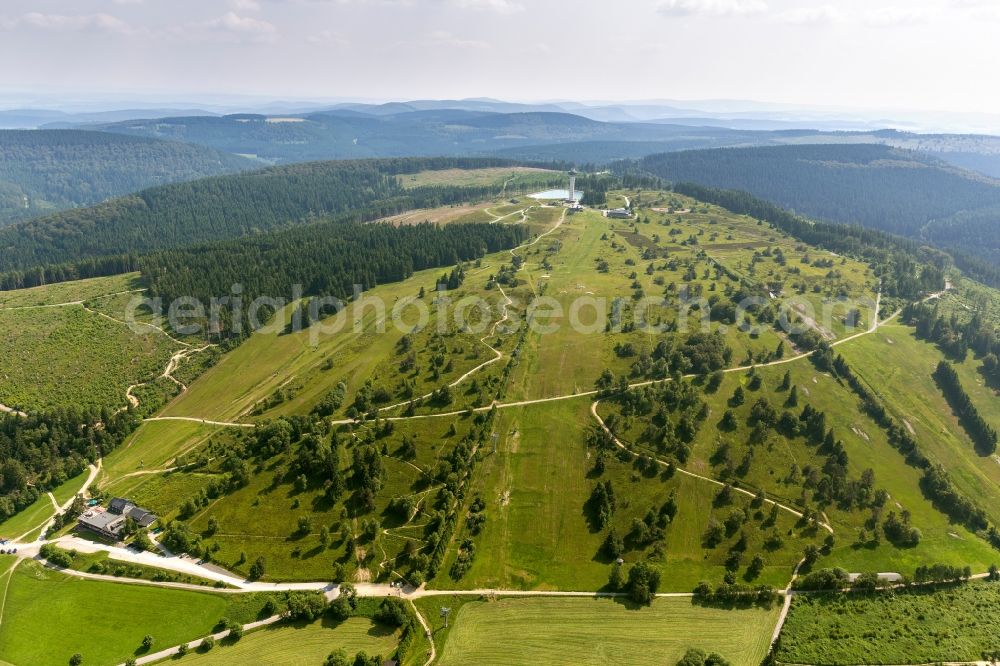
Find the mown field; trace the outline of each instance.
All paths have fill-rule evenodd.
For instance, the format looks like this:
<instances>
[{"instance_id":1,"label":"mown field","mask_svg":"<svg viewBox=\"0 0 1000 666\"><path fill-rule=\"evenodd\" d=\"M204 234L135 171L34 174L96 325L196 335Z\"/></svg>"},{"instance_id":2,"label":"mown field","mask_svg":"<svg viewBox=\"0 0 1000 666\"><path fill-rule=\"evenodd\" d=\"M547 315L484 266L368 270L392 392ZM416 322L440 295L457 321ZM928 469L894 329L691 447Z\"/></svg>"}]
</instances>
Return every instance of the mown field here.
<instances>
[{"instance_id":1,"label":"mown field","mask_svg":"<svg viewBox=\"0 0 1000 666\"><path fill-rule=\"evenodd\" d=\"M795 598L783 630L777 655L778 662L827 666L842 666L858 664L912 664L977 661L984 658L983 653L997 651L997 637L1000 633L1000 618L995 611L1000 603L1000 587L995 583L972 583L938 589L918 589L869 595L802 595Z\"/></svg>"},{"instance_id":2,"label":"mown field","mask_svg":"<svg viewBox=\"0 0 1000 666\"><path fill-rule=\"evenodd\" d=\"M332 624L322 620L307 624L286 624L274 625L246 634L238 642L223 641L210 651L191 651L185 657L171 659L170 663L199 666L244 666L248 664L279 664L291 666L313 666L323 663L328 655L341 649L352 659L358 652L364 652L370 656L388 657L395 649L397 642L394 632L365 618L350 618L342 623Z\"/></svg>"},{"instance_id":3,"label":"mown field","mask_svg":"<svg viewBox=\"0 0 1000 666\"><path fill-rule=\"evenodd\" d=\"M568 599L528 598L466 603L452 619L453 624L438 663L444 666L462 664L532 665L541 663L604 664L672 664L677 662L688 648L695 647L717 652L736 666L757 666L766 654L772 630L777 620L778 610L723 610L700 607L683 598L660 598L647 608L635 609L617 601L605 599ZM424 615L435 616L433 598L420 602L429 611Z\"/></svg>"},{"instance_id":4,"label":"mown field","mask_svg":"<svg viewBox=\"0 0 1000 666\"><path fill-rule=\"evenodd\" d=\"M884 327L876 334L854 341L837 349L860 376L880 395L884 397L896 416L911 428L921 447L931 459L946 466L956 484L967 496L977 498L994 522L1000 520L1000 462L996 457L979 455L931 375L938 362L945 358L935 345L917 339L911 327L893 324ZM963 386L973 393L987 416L998 416L996 398L989 395L988 389L978 388L971 355L962 369ZM994 421L994 426L1000 426L1000 422Z\"/></svg>"},{"instance_id":5,"label":"mown field","mask_svg":"<svg viewBox=\"0 0 1000 666\"><path fill-rule=\"evenodd\" d=\"M87 580L71 577L45 568L33 561L24 561L14 570L7 592L0 629L0 658L14 664L63 664L76 652L83 654L85 664L107 665L120 663L137 652L144 635L153 635L156 646L164 647L192 640L209 633L222 616L246 623L255 620L264 603L262 595L225 595Z\"/></svg>"}]
</instances>

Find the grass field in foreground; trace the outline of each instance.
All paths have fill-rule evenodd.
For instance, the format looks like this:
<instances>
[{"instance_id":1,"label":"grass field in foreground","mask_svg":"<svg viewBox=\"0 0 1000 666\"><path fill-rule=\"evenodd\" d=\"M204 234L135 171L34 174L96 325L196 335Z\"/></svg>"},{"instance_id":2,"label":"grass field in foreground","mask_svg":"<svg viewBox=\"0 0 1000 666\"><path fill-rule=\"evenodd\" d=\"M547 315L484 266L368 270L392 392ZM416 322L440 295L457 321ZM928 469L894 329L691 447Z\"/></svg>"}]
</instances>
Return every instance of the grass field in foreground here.
<instances>
[{"instance_id":1,"label":"grass field in foreground","mask_svg":"<svg viewBox=\"0 0 1000 666\"><path fill-rule=\"evenodd\" d=\"M81 653L87 666L119 663L135 653L144 635L149 634L154 637L156 649L192 640L209 633L217 621L223 616L243 622L255 620L264 602L263 595L225 595L87 580L71 577L45 568L33 561L23 561L14 572L8 590L0 625L0 659L15 664L64 664L75 653Z\"/></svg>"},{"instance_id":2,"label":"grass field in foreground","mask_svg":"<svg viewBox=\"0 0 1000 666\"><path fill-rule=\"evenodd\" d=\"M674 664L690 646L718 652L736 666L757 666L766 654L772 630L777 620L778 610L722 610L699 607L686 598L659 598L649 608L633 609L615 600L580 598L531 598L467 603L458 612L438 663L442 666L461 664L501 664L506 665L555 663L590 664Z\"/></svg>"},{"instance_id":3,"label":"grass field in foreground","mask_svg":"<svg viewBox=\"0 0 1000 666\"><path fill-rule=\"evenodd\" d=\"M783 630L777 655L779 662L824 665L880 664L918 664L945 661L980 660L984 650L997 650L1000 631L1000 618L994 610L1000 605L1000 585L993 583L973 583L934 590L927 589L872 595L813 595L796 597Z\"/></svg>"},{"instance_id":4,"label":"grass field in foreground","mask_svg":"<svg viewBox=\"0 0 1000 666\"><path fill-rule=\"evenodd\" d=\"M370 656L379 655L387 658L395 649L397 639L390 629L364 618L350 618L340 624L328 624L322 620L309 624L287 624L273 625L246 635L236 643L222 642L209 652L191 652L186 656L168 662L185 665L242 666L249 664L280 664L288 666L314 666L322 663L331 652L342 649L352 658L357 652L364 651Z\"/></svg>"},{"instance_id":5,"label":"grass field in foreground","mask_svg":"<svg viewBox=\"0 0 1000 666\"><path fill-rule=\"evenodd\" d=\"M628 548L622 557L629 564L650 557L662 571L662 592L690 592L702 579L716 585L723 580L728 549L739 538L735 533L713 548L704 547L703 536L711 517L721 523L733 508L746 506L748 498L737 497L732 505L713 506L718 487L706 481L676 474L671 478L638 474L631 466L611 457L602 475L592 475L594 450L586 445L587 431L593 427L589 399L576 399L503 410L496 424L500 435L496 454L488 453L479 464L466 501L480 496L485 502L487 519L475 539L477 554L466 574L456 582L449 573L458 542L467 534L461 529L433 585L438 588L489 588L535 590L598 590L607 584L612 561L600 552L608 530L594 528L588 519L587 500L598 481L611 481L619 501L611 523L622 537L629 533L633 518L643 518L649 509L658 509L672 493L676 493L677 517L666 529L663 556L656 556L652 543ZM758 578L743 579L751 557L761 549L767 528L756 518L745 523L747 544L738 582L785 587L805 545L823 537L805 533L788 512L779 512L776 528L785 542L776 550L764 552L766 565Z\"/></svg>"}]
</instances>

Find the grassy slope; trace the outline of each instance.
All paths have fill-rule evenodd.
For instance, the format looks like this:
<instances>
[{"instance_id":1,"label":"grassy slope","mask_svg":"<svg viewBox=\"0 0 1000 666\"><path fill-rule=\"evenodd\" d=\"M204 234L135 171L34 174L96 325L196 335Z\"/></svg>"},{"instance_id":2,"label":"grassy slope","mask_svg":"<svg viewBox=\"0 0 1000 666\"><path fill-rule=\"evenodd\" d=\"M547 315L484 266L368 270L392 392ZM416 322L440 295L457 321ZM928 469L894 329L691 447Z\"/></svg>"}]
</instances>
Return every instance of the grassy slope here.
<instances>
[{"instance_id":1,"label":"grassy slope","mask_svg":"<svg viewBox=\"0 0 1000 666\"><path fill-rule=\"evenodd\" d=\"M47 495L42 494L36 501L0 524L0 538L13 539L25 534L25 540L32 540L36 538L47 520L53 515L54 511L51 501Z\"/></svg>"},{"instance_id":2,"label":"grassy slope","mask_svg":"<svg viewBox=\"0 0 1000 666\"><path fill-rule=\"evenodd\" d=\"M284 474L288 460L279 455L255 474L249 485L212 502L189 519L192 528L199 532L206 529L210 517L219 522L219 532L206 540L209 545L219 544L214 559L243 574L258 554L267 560L267 580L320 580L333 578L335 565L342 565L348 578L359 568L369 569L368 574L376 577L382 570L379 565L402 551L407 541L394 535L400 521L385 510L393 498L405 495L434 496L423 491L438 489L439 483L429 484L420 470L433 470L439 457L445 456L468 429L462 422L456 423L457 433L449 436L446 423L434 419L399 425L391 438L384 440L391 453L385 458L386 476L384 487L377 495L375 512L356 518L349 493L332 505L323 499L324 489L315 485L300 493ZM181 503L193 495L197 485L207 483L209 474L178 473L163 477L151 477L131 493L139 501L148 497L153 510L159 497L166 496L164 515L171 515ZM391 534L382 534L374 544L361 539L359 552L349 552L338 534L345 524L353 534L360 534L363 517L378 520ZM409 464L391 456L404 433L413 436L417 444L417 458ZM307 535L298 534L298 516L310 516L314 529ZM340 456L345 475L351 459L351 438L344 437L348 444ZM424 533L411 525L401 529L400 534L419 539ZM329 527L331 537L325 549L318 534L323 526ZM357 561L360 551L371 554L371 560L362 564ZM419 513L412 522L419 526L427 522L425 515ZM240 562L241 553L248 555L246 562Z\"/></svg>"},{"instance_id":3,"label":"grassy slope","mask_svg":"<svg viewBox=\"0 0 1000 666\"><path fill-rule=\"evenodd\" d=\"M0 390L0 402L12 406L23 406L29 410L71 404L81 407L118 407L126 405L125 390L129 385L151 379L162 371L176 345L159 333L135 334L122 324L88 312L78 305L60 308L0 311L0 344L5 350L4 381Z\"/></svg>"},{"instance_id":4,"label":"grassy slope","mask_svg":"<svg viewBox=\"0 0 1000 666\"><path fill-rule=\"evenodd\" d=\"M348 383L350 395L361 386L381 359L389 354L402 334L390 321L386 326L384 335L378 332L378 316L375 308L366 306L359 316L362 330L360 334L354 334L354 320L348 318L341 329L333 333L321 333L318 324L309 330L287 335L259 332L238 348L225 356L183 395L165 408L164 414L172 416L192 416L217 420L242 418L258 403L293 381L305 386L294 399L282 404L281 413L304 413L340 381ZM421 285L430 291L443 269L422 271L407 281L380 286L365 295L370 298L380 298L390 309L399 298L415 295ZM329 359L333 362L332 370L323 370L322 365ZM318 335L317 345L312 345L310 335ZM350 307L345 312L352 313L354 308Z\"/></svg>"},{"instance_id":5,"label":"grassy slope","mask_svg":"<svg viewBox=\"0 0 1000 666\"><path fill-rule=\"evenodd\" d=\"M969 564L978 570L986 570L995 552L985 543L960 526L953 525L924 498L919 488L920 471L905 465L903 459L888 443L884 434L872 420L858 410L856 398L848 388L816 370L806 358L791 363L758 370L764 382L758 392L747 390L744 406L734 408L741 426L733 432L721 432L715 426L728 406L727 401L739 384L746 388L746 373L728 373L717 393L702 395L711 408L711 415L695 439L691 457L684 468L717 479L722 467L711 462L721 440L730 445L732 459L739 463L746 452L749 429L743 424L752 404L762 395L780 412L788 393L777 390L786 371L790 373L792 383L798 387L799 406L792 410L797 415L807 403L826 413L828 421L848 452L850 478L857 478L869 467L875 472L875 487L887 489L891 497L889 509L898 513L903 507L913 513L913 524L922 531L922 539L917 547L899 549L883 539L880 545L857 546L854 542L869 515L868 511L844 511L835 506L822 507L835 529L836 545L831 555L820 560L820 566L841 566L851 571L897 571L911 575L918 565L939 561L957 565ZM792 463L803 469L808 465L822 466L824 459L800 437L790 440L773 433L769 443L754 449L754 460L747 475L732 479L751 489L763 488L769 495L791 505L800 505L802 485L786 481ZM644 426L645 420L635 419L636 426L624 435L632 442ZM617 412L611 401L601 405L601 415ZM836 349L844 350L869 338L860 338Z\"/></svg>"},{"instance_id":6,"label":"grassy slope","mask_svg":"<svg viewBox=\"0 0 1000 666\"><path fill-rule=\"evenodd\" d=\"M424 302L433 314L432 291L445 269L432 269L418 273L403 282L381 285L365 294L365 304L380 300L385 306L384 332L380 332L383 317L375 307L366 305L356 311L352 303L345 311L343 324L336 332L334 319L328 321L309 330L287 335L259 332L238 348L224 357L184 394L167 406L163 414L222 420L247 419L254 406L279 390L289 390L293 396L265 414L271 416L305 413L342 380L348 387L346 404L350 404L355 392L373 375L387 376L384 383L393 390L398 380L388 369L396 357L394 347L403 334L391 320L394 307L401 299L416 296L422 286L427 293ZM455 302L472 295L483 296L498 312L499 292L486 292L484 288L489 275L510 259L508 252L484 257L480 268L469 269L464 287L448 295ZM480 335L462 335L460 346L476 353L475 359L454 355L454 370L443 374L437 384L428 384L426 378L418 381L418 395L454 379L490 357L491 353L476 342ZM406 331L416 322L417 308L409 306L398 309ZM437 321L432 314L428 329L437 329ZM323 369L329 361L331 369Z\"/></svg>"},{"instance_id":7,"label":"grassy slope","mask_svg":"<svg viewBox=\"0 0 1000 666\"><path fill-rule=\"evenodd\" d=\"M689 647L700 647L720 653L736 666L758 665L767 651L771 631L777 619L777 610L715 610L692 605L690 599L657 599L650 608L634 609L615 601L603 599L505 599L490 603L466 603L453 618L454 626L438 663L443 666L467 663L504 665L550 663L596 664L618 663L641 664L674 664ZM497 634L512 638L498 642Z\"/></svg>"},{"instance_id":8,"label":"grassy slope","mask_svg":"<svg viewBox=\"0 0 1000 666\"><path fill-rule=\"evenodd\" d=\"M487 503L487 521L481 535L476 537L477 555L469 572L457 583L448 574L450 558L435 581L435 587L594 590L606 585L611 565L599 552L606 533L589 528L584 506L597 480L587 475L593 465L584 440L591 423L588 399L579 399L503 411L497 429L501 436L497 454L485 457L468 500L479 494ZM701 540L711 514L721 521L733 507L713 508L712 501L718 488L708 483L679 475L669 480L634 476L630 467L611 458L601 480L610 478L620 499L614 522L618 535L625 536L634 517L643 517L649 508L658 508L674 490L679 504L678 515L666 531L667 559L661 563L663 591L691 591L700 580L722 582L728 540L716 549L704 550ZM797 534L786 537L785 548L765 555L768 566L756 583L785 586L807 540L802 538ZM750 528L750 554L760 548L761 532ZM793 519L785 514L778 519L781 532L792 531ZM630 551L624 556L627 562L637 561L644 551Z\"/></svg>"},{"instance_id":9,"label":"grassy slope","mask_svg":"<svg viewBox=\"0 0 1000 666\"><path fill-rule=\"evenodd\" d=\"M41 529L54 512L51 500L46 493L42 493L40 497L33 503L7 520L0 523L0 538L14 538L25 534L25 540L32 540L40 534ZM88 476L90 471L86 471L53 489L52 493L55 497L57 502L61 505L77 494Z\"/></svg>"},{"instance_id":10,"label":"grassy slope","mask_svg":"<svg viewBox=\"0 0 1000 666\"><path fill-rule=\"evenodd\" d=\"M964 494L979 501L994 522L1000 521L1000 466L994 458L979 456L932 377L934 369L943 356L935 346L916 339L912 328L901 325L890 325L876 333L838 349L854 370L873 388L886 399L897 417L911 424L922 450L933 460L942 464L949 470L953 480ZM965 373L963 385L970 384Z\"/></svg>"},{"instance_id":11,"label":"grassy slope","mask_svg":"<svg viewBox=\"0 0 1000 666\"><path fill-rule=\"evenodd\" d=\"M8 593L0 633L0 657L15 664L64 663L74 652L82 652L87 664L115 664L132 655L146 634L153 635L157 645L166 646L194 639L209 632L220 617L226 616L245 622L255 619L262 602L256 607L239 595L224 595L76 579L44 568L34 562L25 561L15 570Z\"/></svg>"},{"instance_id":12,"label":"grassy slope","mask_svg":"<svg viewBox=\"0 0 1000 666\"><path fill-rule=\"evenodd\" d=\"M0 308L19 307L31 307L43 305L49 305L86 300L109 294L132 290L140 288L138 272L120 275L53 284L29 289L10 291L0 291Z\"/></svg>"},{"instance_id":13,"label":"grassy slope","mask_svg":"<svg viewBox=\"0 0 1000 666\"><path fill-rule=\"evenodd\" d=\"M103 473L110 478L117 478L123 475L141 471L147 471L174 466L176 457L195 450L222 429L218 427L191 422L158 422L154 421L145 423L128 438L123 445L105 458L103 465Z\"/></svg>"},{"instance_id":14,"label":"grassy slope","mask_svg":"<svg viewBox=\"0 0 1000 666\"><path fill-rule=\"evenodd\" d=\"M332 625L320 620L311 624L273 625L248 634L234 644L224 641L208 652L193 651L183 658L173 659L168 662L185 665L240 666L247 664L280 664L290 666L313 666L321 663L332 652L342 648L350 657L362 650L369 655L389 656L395 648L397 641L392 631L365 618L351 618L344 622Z\"/></svg>"},{"instance_id":15,"label":"grassy slope","mask_svg":"<svg viewBox=\"0 0 1000 666\"><path fill-rule=\"evenodd\" d=\"M1000 601L1000 586L989 583L975 583L967 585L878 595L799 596L795 599L783 631L777 657L780 662L825 665L874 664L913 664L946 661L973 661L981 659L983 651L995 651L1000 622L995 610Z\"/></svg>"}]
</instances>

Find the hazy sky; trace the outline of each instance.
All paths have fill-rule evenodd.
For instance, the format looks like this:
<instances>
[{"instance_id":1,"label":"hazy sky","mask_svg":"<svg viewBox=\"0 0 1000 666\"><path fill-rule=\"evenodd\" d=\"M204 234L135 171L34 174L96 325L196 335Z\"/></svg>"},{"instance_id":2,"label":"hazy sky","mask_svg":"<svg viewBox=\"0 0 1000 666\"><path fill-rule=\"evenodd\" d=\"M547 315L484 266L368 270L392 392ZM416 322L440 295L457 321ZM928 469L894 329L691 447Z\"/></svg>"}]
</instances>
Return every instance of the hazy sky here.
<instances>
[{"instance_id":1,"label":"hazy sky","mask_svg":"<svg viewBox=\"0 0 1000 666\"><path fill-rule=\"evenodd\" d=\"M1000 109L1000 93L995 68L1000 58L1000 0L834 0L810 3L787 0L294 0L4 0L0 5L0 90L37 90L136 95L162 93L170 95L247 94L289 98L434 98L486 96L517 100L566 99L748 99L854 107L992 112Z\"/></svg>"}]
</instances>

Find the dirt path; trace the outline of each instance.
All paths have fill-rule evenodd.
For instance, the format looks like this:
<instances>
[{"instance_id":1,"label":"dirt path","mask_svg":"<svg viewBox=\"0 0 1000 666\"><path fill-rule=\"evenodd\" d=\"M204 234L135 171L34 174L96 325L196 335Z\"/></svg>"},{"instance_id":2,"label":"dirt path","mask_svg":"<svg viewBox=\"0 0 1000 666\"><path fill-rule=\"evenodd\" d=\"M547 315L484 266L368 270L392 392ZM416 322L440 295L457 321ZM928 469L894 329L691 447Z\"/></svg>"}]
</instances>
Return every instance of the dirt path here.
<instances>
[{"instance_id":1,"label":"dirt path","mask_svg":"<svg viewBox=\"0 0 1000 666\"><path fill-rule=\"evenodd\" d=\"M509 307L514 303L499 284L497 285L498 290L503 297L503 302L501 306L501 317L493 323L488 333L478 341L494 354L494 357L474 367L447 385L448 388L453 388L484 368L497 362L504 358L504 354L486 341L494 335L499 326L509 320ZM548 235L554 232L562 225L566 218L565 208L559 219L551 229L537 236L531 241L514 248L509 251L512 257L516 256L515 251L521 249L527 248L535 244ZM412 402L425 400L433 396L435 392L430 392L422 396L383 407L378 409L379 412L385 412L404 407Z\"/></svg>"},{"instance_id":2,"label":"dirt path","mask_svg":"<svg viewBox=\"0 0 1000 666\"><path fill-rule=\"evenodd\" d=\"M102 467L103 459L98 459L97 465L91 464L88 466L89 474L83 485L76 493L60 506L55 497L51 492L47 493L54 509L54 513L42 523L33 527L23 534L13 539L13 541L20 541L33 532L41 528L41 532L39 536L39 540L43 540L45 535L54 523L57 517L69 510L77 495L85 495L90 487L93 483Z\"/></svg>"},{"instance_id":3,"label":"dirt path","mask_svg":"<svg viewBox=\"0 0 1000 666\"><path fill-rule=\"evenodd\" d=\"M0 413L12 414L19 417L26 418L27 414L21 411L14 409L0 403Z\"/></svg>"},{"instance_id":4,"label":"dirt path","mask_svg":"<svg viewBox=\"0 0 1000 666\"><path fill-rule=\"evenodd\" d=\"M178 655L180 645L144 655L135 659L135 664L147 664L161 661ZM272 625L284 619L282 615L274 615L266 619L241 625L243 632L246 633L267 626ZM187 646L189 652L195 652L200 646L204 639L202 638L183 644ZM229 629L223 631L217 632L211 635L216 642L223 640L229 633ZM124 662L118 666L125 666Z\"/></svg>"},{"instance_id":5,"label":"dirt path","mask_svg":"<svg viewBox=\"0 0 1000 666\"><path fill-rule=\"evenodd\" d=\"M591 414L598 424L619 448L634 454L632 450L618 438L614 434L606 425L599 415L597 410L601 400L595 400L591 405ZM725 483L675 466L674 468L678 473L713 484L719 487L726 487ZM801 512L773 500L765 499L765 504L773 505L799 518L804 517ZM752 498L757 497L754 493L742 488L731 486L732 490ZM672 464L655 456L650 456L660 465L666 467ZM833 535L833 529L828 523L817 521L819 525Z\"/></svg>"}]
</instances>

